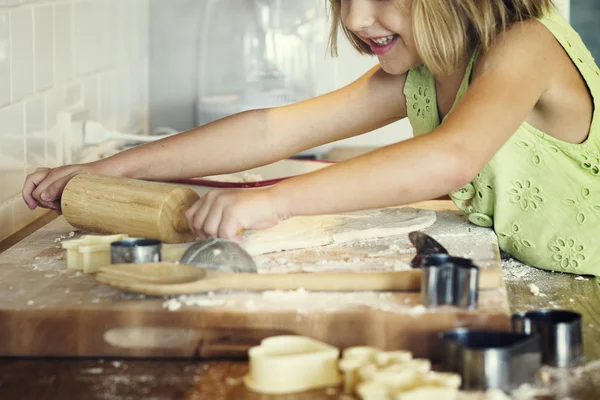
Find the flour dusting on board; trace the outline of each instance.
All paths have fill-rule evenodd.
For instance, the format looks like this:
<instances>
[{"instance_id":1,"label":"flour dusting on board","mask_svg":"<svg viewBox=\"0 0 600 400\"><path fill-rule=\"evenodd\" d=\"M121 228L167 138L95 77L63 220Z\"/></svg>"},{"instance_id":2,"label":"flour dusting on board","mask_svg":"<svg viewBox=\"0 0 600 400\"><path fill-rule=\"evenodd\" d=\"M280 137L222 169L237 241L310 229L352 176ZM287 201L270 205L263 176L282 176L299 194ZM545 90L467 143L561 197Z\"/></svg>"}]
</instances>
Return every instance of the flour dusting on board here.
<instances>
[{"instance_id":1,"label":"flour dusting on board","mask_svg":"<svg viewBox=\"0 0 600 400\"><path fill-rule=\"evenodd\" d=\"M407 314L417 316L426 312L442 312L448 307L441 307L437 309L428 309L421 305L418 292L413 294L382 292L337 292L333 293L319 292L308 292L303 289L292 291L266 291L261 293L249 292L227 292L204 295L185 295L172 298L164 301L162 307L170 311L177 311L184 307L201 308L225 308L229 310L238 310L246 312L290 311L300 315L316 312L332 313L366 308L377 311ZM480 293L479 309L486 312L504 312L508 307L505 290L503 289L488 290Z\"/></svg>"}]
</instances>

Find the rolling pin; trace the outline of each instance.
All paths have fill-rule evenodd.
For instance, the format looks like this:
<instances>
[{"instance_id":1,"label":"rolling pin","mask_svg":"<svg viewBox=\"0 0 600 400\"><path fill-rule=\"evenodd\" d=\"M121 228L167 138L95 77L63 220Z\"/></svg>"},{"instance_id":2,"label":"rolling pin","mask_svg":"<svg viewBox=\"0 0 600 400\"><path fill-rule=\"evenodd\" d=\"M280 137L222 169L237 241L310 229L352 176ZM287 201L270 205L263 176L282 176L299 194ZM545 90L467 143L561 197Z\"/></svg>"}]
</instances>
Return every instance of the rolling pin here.
<instances>
[{"instance_id":1,"label":"rolling pin","mask_svg":"<svg viewBox=\"0 0 600 400\"><path fill-rule=\"evenodd\" d=\"M180 187L170 184L88 174L76 175L66 186L61 197L62 212L67 222L73 226L82 230L106 234L124 233L130 236L161 240L165 243L184 243L193 241L196 237L189 228L185 214L188 208L199 199L199 195L191 189Z\"/></svg>"}]
</instances>

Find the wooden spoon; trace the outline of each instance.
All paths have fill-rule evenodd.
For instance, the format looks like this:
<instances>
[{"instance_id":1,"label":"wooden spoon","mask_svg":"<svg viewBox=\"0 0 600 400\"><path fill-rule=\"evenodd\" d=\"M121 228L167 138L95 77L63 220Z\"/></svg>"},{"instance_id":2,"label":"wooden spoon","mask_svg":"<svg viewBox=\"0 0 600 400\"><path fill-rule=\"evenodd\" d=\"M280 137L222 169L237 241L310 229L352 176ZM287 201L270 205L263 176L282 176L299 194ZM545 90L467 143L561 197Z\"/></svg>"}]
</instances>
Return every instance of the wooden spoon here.
<instances>
[{"instance_id":1,"label":"wooden spoon","mask_svg":"<svg viewBox=\"0 0 600 400\"><path fill-rule=\"evenodd\" d=\"M309 273L263 274L232 273L212 271L202 268L183 264L162 262L145 264L114 264L101 268L97 275L97 280L108 285L131 292L158 296L204 293L226 290L295 290L303 288L309 291L419 291L421 284L421 270L413 270L390 272L329 272ZM502 286L501 271L493 269L480 269L479 289L497 288Z\"/></svg>"}]
</instances>

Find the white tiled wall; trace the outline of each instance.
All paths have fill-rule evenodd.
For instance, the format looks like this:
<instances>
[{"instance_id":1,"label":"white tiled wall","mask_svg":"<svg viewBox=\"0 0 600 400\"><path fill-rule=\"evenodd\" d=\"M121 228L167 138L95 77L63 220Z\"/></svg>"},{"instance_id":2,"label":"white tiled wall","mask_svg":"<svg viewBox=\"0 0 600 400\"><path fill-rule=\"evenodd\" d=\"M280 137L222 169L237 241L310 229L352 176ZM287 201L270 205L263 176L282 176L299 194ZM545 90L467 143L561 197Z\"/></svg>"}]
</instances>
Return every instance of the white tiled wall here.
<instances>
[{"instance_id":1,"label":"white tiled wall","mask_svg":"<svg viewBox=\"0 0 600 400\"><path fill-rule=\"evenodd\" d=\"M148 0L0 0L0 240L25 226L40 215L40 211L32 212L24 205L20 193L26 174L41 166L56 166L63 164L62 138L56 126L56 117L59 112L82 106L88 111L89 117L112 129L138 131L146 128L148 119Z\"/></svg>"}]
</instances>

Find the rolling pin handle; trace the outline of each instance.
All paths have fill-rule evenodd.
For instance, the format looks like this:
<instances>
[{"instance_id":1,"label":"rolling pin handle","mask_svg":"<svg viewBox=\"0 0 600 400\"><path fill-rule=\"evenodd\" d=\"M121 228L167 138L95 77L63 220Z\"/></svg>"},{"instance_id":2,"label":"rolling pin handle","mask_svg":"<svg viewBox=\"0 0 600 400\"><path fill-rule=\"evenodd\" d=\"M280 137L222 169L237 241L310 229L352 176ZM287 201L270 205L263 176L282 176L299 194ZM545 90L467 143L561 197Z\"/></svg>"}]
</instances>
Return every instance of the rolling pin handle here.
<instances>
[{"instance_id":1,"label":"rolling pin handle","mask_svg":"<svg viewBox=\"0 0 600 400\"><path fill-rule=\"evenodd\" d=\"M191 232L185 213L187 211L187 207L185 205L181 205L174 211L173 216L173 226L176 231L180 233L189 233Z\"/></svg>"}]
</instances>

